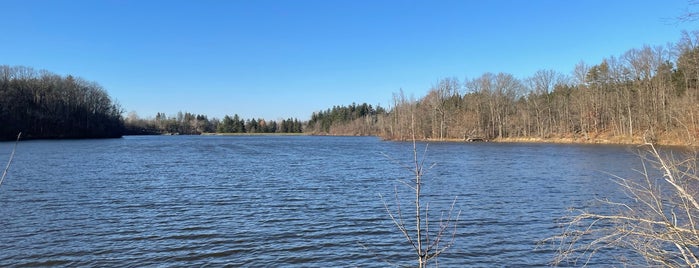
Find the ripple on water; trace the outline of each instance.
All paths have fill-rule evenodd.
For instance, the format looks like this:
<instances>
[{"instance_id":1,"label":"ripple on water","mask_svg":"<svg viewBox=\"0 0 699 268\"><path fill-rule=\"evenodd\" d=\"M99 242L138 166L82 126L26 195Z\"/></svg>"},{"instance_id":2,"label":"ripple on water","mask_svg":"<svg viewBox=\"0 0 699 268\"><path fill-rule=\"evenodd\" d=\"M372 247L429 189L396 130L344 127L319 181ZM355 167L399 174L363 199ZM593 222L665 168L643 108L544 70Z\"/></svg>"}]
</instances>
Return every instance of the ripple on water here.
<instances>
[{"instance_id":1,"label":"ripple on water","mask_svg":"<svg viewBox=\"0 0 699 268\"><path fill-rule=\"evenodd\" d=\"M411 194L397 180L411 180L411 174L381 152L401 161L409 161L412 144L382 141L366 137L190 137L129 137L113 140L21 142L9 178L3 184L0 197L0 266L43 267L47 266L130 267L154 266L340 267L410 265L414 259L409 245L387 215L379 193L395 213L394 187L398 186L407 226L412 226L409 215ZM554 252L537 247L537 241L557 233L555 219L563 215L567 207L581 206L596 195L613 196L613 186L599 170L626 175L638 161L622 147L584 147L563 145L481 144L440 143L429 146L429 161L437 164L425 174L425 200L430 202L430 215L438 218L457 196L456 207L462 209L454 247L440 258L440 265L450 267L545 266ZM0 142L0 150L8 145Z\"/></svg>"}]
</instances>

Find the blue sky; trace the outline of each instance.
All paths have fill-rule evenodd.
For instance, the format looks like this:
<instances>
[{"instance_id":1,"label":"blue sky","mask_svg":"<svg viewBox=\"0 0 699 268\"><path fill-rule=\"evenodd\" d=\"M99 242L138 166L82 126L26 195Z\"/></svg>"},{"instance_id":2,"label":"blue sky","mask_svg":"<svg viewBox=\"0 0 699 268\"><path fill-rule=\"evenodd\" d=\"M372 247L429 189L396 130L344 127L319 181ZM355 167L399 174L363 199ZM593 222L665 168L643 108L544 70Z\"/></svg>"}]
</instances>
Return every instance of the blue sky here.
<instances>
[{"instance_id":1,"label":"blue sky","mask_svg":"<svg viewBox=\"0 0 699 268\"><path fill-rule=\"evenodd\" d=\"M72 74L101 84L128 112L135 111L142 117L152 117L159 111L173 116L180 110L217 117L236 113L245 118L278 119L292 117L307 120L312 112L355 102L389 106L392 94L400 89L417 97L423 96L440 78L453 77L463 80L479 76L485 72L505 72L524 79L540 69L550 69L569 74L577 63L598 64L605 57L618 56L630 49L648 45L665 45L679 40L682 30L695 30L697 23L677 23L673 18L694 7L684 0L653 1L543 0L482 1L278 0L157 1L153 0L18 0L0 0L0 14L3 24L0 34L0 64L21 65L65 75Z\"/></svg>"}]
</instances>

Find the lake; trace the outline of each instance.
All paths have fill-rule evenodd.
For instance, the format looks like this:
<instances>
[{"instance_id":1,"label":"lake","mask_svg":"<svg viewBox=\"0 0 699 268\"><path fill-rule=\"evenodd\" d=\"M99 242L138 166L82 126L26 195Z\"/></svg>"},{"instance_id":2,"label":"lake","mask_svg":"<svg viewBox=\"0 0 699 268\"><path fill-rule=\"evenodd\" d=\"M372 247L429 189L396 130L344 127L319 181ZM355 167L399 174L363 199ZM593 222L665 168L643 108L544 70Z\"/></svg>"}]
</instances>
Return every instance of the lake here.
<instances>
[{"instance_id":1,"label":"lake","mask_svg":"<svg viewBox=\"0 0 699 268\"><path fill-rule=\"evenodd\" d=\"M403 167L412 160L412 142L385 142L372 137L264 136L128 136L120 139L33 141L20 141L9 175L0 188L0 266L185 267L198 266L265 267L385 267L416 264L416 258L410 246L389 218L380 195L395 210L394 189L398 190L404 214L413 215L409 189L399 181L412 179L412 173ZM624 176L638 176L632 169L641 167L633 146L592 145L469 143L430 143L427 149L426 163L432 166L424 175L424 191L433 222L437 222L441 211L447 210L454 197L461 214L454 246L437 260L442 267L519 267L548 265L554 253L549 246L537 246L538 241L561 232L556 223L569 207L583 207L595 198L623 198L608 173ZM0 143L0 164L4 168L14 143ZM602 252L592 264L605 266L613 257ZM421 153L425 143L418 143Z\"/></svg>"}]
</instances>

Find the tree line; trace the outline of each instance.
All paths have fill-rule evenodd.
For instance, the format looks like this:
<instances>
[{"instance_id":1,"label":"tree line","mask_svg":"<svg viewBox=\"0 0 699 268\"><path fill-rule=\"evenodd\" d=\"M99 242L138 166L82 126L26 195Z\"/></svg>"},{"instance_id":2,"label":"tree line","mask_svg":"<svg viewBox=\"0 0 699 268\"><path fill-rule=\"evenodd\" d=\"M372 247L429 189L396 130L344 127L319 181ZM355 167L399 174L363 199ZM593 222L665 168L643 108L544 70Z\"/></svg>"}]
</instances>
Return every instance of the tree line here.
<instances>
[{"instance_id":1,"label":"tree line","mask_svg":"<svg viewBox=\"0 0 699 268\"><path fill-rule=\"evenodd\" d=\"M226 115L222 120L215 118L209 119L206 115L180 112L173 116L168 116L164 113L157 113L153 119L141 119L134 111L125 118L122 116L123 110L98 83L70 75L62 76L43 70L38 71L29 67L0 65L0 140L14 140L21 131L23 139L93 138L113 138L127 135L180 134L223 133L303 133L304 123L294 117L278 121L259 119L242 119L238 115L230 116Z\"/></svg>"},{"instance_id":2,"label":"tree line","mask_svg":"<svg viewBox=\"0 0 699 268\"><path fill-rule=\"evenodd\" d=\"M306 132L311 134L330 135L375 135L378 131L376 124L379 117L386 114L386 110L377 104L375 109L372 105L365 103L359 105L352 103L351 105L343 106L334 106L330 109L324 111L314 112L307 123Z\"/></svg>"},{"instance_id":3,"label":"tree line","mask_svg":"<svg viewBox=\"0 0 699 268\"><path fill-rule=\"evenodd\" d=\"M477 77L461 81L455 77L440 78L422 98L407 97L402 91L395 93L389 109L364 103L339 106L313 113L306 123L292 117L279 122L261 119L242 119L237 114L219 119L186 112L171 117L159 112L153 119L142 119L133 113L122 119L122 109L114 103L99 84L71 76L62 76L25 67L0 66L0 139L13 139L21 130L26 138L77 138L118 137L125 134L273 133L301 133L325 135L377 135L387 139L403 140L412 138L413 130L417 139L509 139L516 138L561 139L592 142L606 140L621 142L655 142L695 144L699 133L699 32L685 32L676 44L631 49L619 56L611 56L594 65L579 62L568 75L551 70L541 70L528 77L521 79L507 73L485 73Z\"/></svg>"},{"instance_id":4,"label":"tree line","mask_svg":"<svg viewBox=\"0 0 699 268\"><path fill-rule=\"evenodd\" d=\"M164 113L157 113L155 117L151 119L146 119L140 118L134 111L127 116L125 122L127 135L150 135L171 134L198 135L204 133L245 133L249 134L258 133L303 133L303 123L295 118L284 119L279 122L272 120L267 120L260 118L254 119L243 119L237 113L232 116L227 115L222 119L215 118L209 119L207 115L178 112L176 116L168 116Z\"/></svg>"},{"instance_id":5,"label":"tree line","mask_svg":"<svg viewBox=\"0 0 699 268\"><path fill-rule=\"evenodd\" d=\"M353 134L360 128L375 131L371 133L389 139L405 140L411 138L413 128L418 139L466 139L470 138L497 139L520 138L562 139L592 142L606 140L621 142L659 141L689 144L696 144L696 139L699 135L699 32L683 32L681 41L667 46L646 46L629 50L621 55L606 58L596 65L589 65L583 62L578 63L569 75L550 70L541 70L523 80L506 73L485 73L477 77L462 81L454 77L443 78L430 88L426 95L418 99L408 97L401 91L393 95L392 108L387 112L378 116L368 115L346 120L334 120L330 128L322 119L344 110L334 108L326 112L314 114L309 123L320 124L320 129L325 130L353 126L346 134Z\"/></svg>"},{"instance_id":6,"label":"tree line","mask_svg":"<svg viewBox=\"0 0 699 268\"><path fill-rule=\"evenodd\" d=\"M88 138L121 137L123 132L122 110L119 105L112 101L108 94L99 84L69 75L62 76L43 70L37 71L29 67L0 65L0 140L14 140L21 131L23 139L50 138Z\"/></svg>"},{"instance_id":7,"label":"tree line","mask_svg":"<svg viewBox=\"0 0 699 268\"><path fill-rule=\"evenodd\" d=\"M217 127L217 132L222 133L303 133L303 126L302 122L295 118L285 119L278 123L272 120L268 121L260 118L256 119L242 119L236 114L232 117L226 115Z\"/></svg>"}]
</instances>

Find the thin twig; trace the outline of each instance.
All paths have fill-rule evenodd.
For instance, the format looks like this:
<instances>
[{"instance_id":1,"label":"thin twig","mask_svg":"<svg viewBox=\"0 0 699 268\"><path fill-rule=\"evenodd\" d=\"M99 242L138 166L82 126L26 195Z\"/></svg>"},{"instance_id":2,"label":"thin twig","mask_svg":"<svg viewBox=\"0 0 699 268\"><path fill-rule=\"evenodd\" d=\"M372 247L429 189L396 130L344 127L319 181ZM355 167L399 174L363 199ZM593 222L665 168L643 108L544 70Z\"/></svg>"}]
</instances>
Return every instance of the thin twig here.
<instances>
[{"instance_id":1,"label":"thin twig","mask_svg":"<svg viewBox=\"0 0 699 268\"><path fill-rule=\"evenodd\" d=\"M418 267L422 268L426 267L428 261L433 261L437 265L437 257L453 245L456 235L456 227L461 211L459 210L454 220L453 216L456 197L452 203L447 215L446 224L444 221L444 212L442 212L438 227L435 231L434 222L430 221L429 215L430 211L429 202L423 203L422 199L423 195L422 190L423 178L428 149L428 144L425 145L424 151L420 154L415 133L414 118L412 118L412 126L411 130L412 138L412 160L410 164L406 165L383 153L386 158L398 164L412 173L412 180L396 180L413 191L414 199L414 214L415 225L414 234L406 227L397 188L398 187L394 187L395 203L395 211L391 210L382 195L380 196L385 209L392 221L410 244L413 248L418 258ZM446 231L454 227L451 239L447 244L441 247L440 246ZM428 169L432 168L434 164L428 167Z\"/></svg>"},{"instance_id":2,"label":"thin twig","mask_svg":"<svg viewBox=\"0 0 699 268\"><path fill-rule=\"evenodd\" d=\"M683 160L676 159L670 155L662 155L653 144L646 144L646 154L639 154L642 160L642 178L634 180L613 176L614 183L618 184L630 200L625 202L615 202L608 200L599 200L608 213L600 213L577 209L564 219L563 232L549 240L561 242L557 245L558 252L552 264L557 265L566 263L576 265L579 261L584 265L588 265L596 252L611 248L622 248L635 253L646 261L638 264L645 266L686 267L699 267L699 231L697 217L699 217L699 203L697 189L699 178L696 167L697 160L696 156L690 156ZM663 174L654 179L645 163L651 164Z\"/></svg>"},{"instance_id":3,"label":"thin twig","mask_svg":"<svg viewBox=\"0 0 699 268\"><path fill-rule=\"evenodd\" d=\"M3 172L2 177L0 177L0 186L5 179L10 166L15 154L17 145L21 137L21 131L17 136L17 138L12 151L6 167Z\"/></svg>"}]
</instances>

